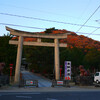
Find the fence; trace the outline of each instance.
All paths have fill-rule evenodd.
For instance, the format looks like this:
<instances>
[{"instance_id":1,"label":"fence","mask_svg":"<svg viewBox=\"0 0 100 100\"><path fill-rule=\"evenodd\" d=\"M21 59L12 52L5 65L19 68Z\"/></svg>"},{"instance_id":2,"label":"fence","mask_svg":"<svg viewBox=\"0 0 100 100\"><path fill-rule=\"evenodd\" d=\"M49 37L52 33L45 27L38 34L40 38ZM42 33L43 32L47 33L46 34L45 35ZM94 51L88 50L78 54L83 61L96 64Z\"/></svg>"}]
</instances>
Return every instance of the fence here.
<instances>
[{"instance_id":1,"label":"fence","mask_svg":"<svg viewBox=\"0 0 100 100\"><path fill-rule=\"evenodd\" d=\"M7 85L5 84L9 84L9 76L5 75L1 76L0 77L0 86Z\"/></svg>"},{"instance_id":2,"label":"fence","mask_svg":"<svg viewBox=\"0 0 100 100\"><path fill-rule=\"evenodd\" d=\"M91 76L78 76L74 78L76 86L77 85L93 85L93 77Z\"/></svg>"}]
</instances>

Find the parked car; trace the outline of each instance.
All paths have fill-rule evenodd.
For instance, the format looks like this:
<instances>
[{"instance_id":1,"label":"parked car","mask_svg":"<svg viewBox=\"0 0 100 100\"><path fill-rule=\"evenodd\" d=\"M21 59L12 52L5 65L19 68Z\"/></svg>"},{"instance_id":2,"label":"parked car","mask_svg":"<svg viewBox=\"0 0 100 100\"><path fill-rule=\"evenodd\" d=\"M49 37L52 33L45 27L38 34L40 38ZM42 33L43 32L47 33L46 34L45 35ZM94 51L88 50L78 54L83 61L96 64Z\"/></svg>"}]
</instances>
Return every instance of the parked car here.
<instances>
[{"instance_id":1,"label":"parked car","mask_svg":"<svg viewBox=\"0 0 100 100\"><path fill-rule=\"evenodd\" d=\"M94 82L98 83L96 84L100 83L100 72L96 72L94 76Z\"/></svg>"}]
</instances>

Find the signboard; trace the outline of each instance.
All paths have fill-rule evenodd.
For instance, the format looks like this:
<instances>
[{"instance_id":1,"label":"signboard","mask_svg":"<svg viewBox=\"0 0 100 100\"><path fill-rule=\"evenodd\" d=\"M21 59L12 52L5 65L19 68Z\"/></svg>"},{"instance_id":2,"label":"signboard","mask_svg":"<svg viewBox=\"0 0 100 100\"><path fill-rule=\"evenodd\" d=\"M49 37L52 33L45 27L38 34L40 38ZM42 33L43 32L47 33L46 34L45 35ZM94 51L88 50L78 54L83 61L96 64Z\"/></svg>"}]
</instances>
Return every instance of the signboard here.
<instances>
[{"instance_id":1,"label":"signboard","mask_svg":"<svg viewBox=\"0 0 100 100\"><path fill-rule=\"evenodd\" d=\"M57 85L63 85L63 81L57 81Z\"/></svg>"},{"instance_id":2,"label":"signboard","mask_svg":"<svg viewBox=\"0 0 100 100\"><path fill-rule=\"evenodd\" d=\"M26 85L33 85L33 81L26 81Z\"/></svg>"},{"instance_id":3,"label":"signboard","mask_svg":"<svg viewBox=\"0 0 100 100\"><path fill-rule=\"evenodd\" d=\"M24 82L24 86L34 86L38 87L38 80L25 80Z\"/></svg>"},{"instance_id":4,"label":"signboard","mask_svg":"<svg viewBox=\"0 0 100 100\"><path fill-rule=\"evenodd\" d=\"M65 80L71 80L71 61L65 61Z\"/></svg>"}]
</instances>

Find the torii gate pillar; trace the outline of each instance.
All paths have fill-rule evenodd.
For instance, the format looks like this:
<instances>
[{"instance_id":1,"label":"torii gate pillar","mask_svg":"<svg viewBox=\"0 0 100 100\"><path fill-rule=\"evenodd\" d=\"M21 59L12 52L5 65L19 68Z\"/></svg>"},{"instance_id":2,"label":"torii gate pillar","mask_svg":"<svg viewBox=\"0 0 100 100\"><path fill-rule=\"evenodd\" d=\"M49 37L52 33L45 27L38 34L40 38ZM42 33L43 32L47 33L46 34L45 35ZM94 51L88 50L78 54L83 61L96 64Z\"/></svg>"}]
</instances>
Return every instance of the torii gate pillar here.
<instances>
[{"instance_id":1,"label":"torii gate pillar","mask_svg":"<svg viewBox=\"0 0 100 100\"><path fill-rule=\"evenodd\" d=\"M59 57L59 40L57 39L53 40L55 41L55 76L56 80L59 80L60 78L60 68L59 64L60 66Z\"/></svg>"},{"instance_id":2,"label":"torii gate pillar","mask_svg":"<svg viewBox=\"0 0 100 100\"><path fill-rule=\"evenodd\" d=\"M20 81L20 71L21 63L22 53L23 41L23 37L21 36L19 37L18 46L17 54L16 65L15 74L15 78L14 82L17 83L21 82Z\"/></svg>"}]
</instances>

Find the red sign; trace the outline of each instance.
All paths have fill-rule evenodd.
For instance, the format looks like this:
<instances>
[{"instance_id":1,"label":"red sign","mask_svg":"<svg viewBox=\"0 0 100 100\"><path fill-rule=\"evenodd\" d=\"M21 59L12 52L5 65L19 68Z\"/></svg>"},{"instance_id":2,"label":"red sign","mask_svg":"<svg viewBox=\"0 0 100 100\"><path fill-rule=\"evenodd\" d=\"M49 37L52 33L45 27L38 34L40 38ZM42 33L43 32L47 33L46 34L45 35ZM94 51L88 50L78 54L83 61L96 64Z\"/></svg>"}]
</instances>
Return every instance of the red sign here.
<instances>
[{"instance_id":1,"label":"red sign","mask_svg":"<svg viewBox=\"0 0 100 100\"><path fill-rule=\"evenodd\" d=\"M65 77L65 80L70 80L70 79L69 75L68 77Z\"/></svg>"},{"instance_id":2,"label":"red sign","mask_svg":"<svg viewBox=\"0 0 100 100\"><path fill-rule=\"evenodd\" d=\"M31 80L27 81L26 80L26 85L33 85L33 81L29 81Z\"/></svg>"},{"instance_id":3,"label":"red sign","mask_svg":"<svg viewBox=\"0 0 100 100\"><path fill-rule=\"evenodd\" d=\"M32 81L29 83L33 84L33 81Z\"/></svg>"}]
</instances>

